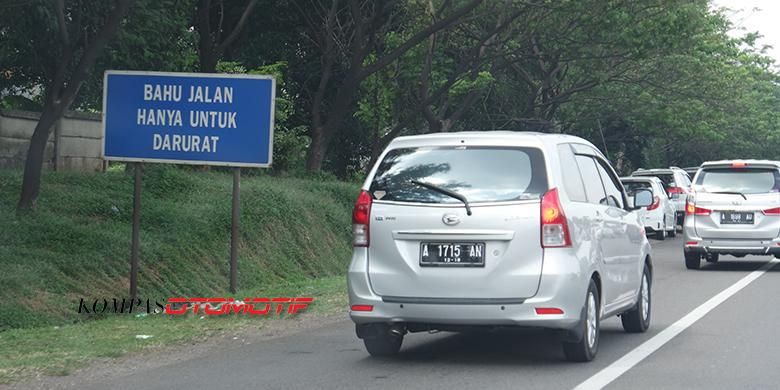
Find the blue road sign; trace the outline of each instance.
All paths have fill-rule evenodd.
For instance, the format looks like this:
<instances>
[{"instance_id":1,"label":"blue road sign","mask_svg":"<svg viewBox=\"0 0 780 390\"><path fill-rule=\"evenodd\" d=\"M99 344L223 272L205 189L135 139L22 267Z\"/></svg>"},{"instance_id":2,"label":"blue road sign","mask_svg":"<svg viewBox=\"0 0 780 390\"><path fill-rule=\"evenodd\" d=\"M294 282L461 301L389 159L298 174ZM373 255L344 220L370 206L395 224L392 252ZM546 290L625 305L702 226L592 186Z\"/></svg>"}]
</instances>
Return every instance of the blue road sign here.
<instances>
[{"instance_id":1,"label":"blue road sign","mask_svg":"<svg viewBox=\"0 0 780 390\"><path fill-rule=\"evenodd\" d=\"M275 81L271 76L250 75L107 71L104 77L103 128L103 157L107 160L135 162L152 162L249 167L269 167L272 159Z\"/></svg>"}]
</instances>

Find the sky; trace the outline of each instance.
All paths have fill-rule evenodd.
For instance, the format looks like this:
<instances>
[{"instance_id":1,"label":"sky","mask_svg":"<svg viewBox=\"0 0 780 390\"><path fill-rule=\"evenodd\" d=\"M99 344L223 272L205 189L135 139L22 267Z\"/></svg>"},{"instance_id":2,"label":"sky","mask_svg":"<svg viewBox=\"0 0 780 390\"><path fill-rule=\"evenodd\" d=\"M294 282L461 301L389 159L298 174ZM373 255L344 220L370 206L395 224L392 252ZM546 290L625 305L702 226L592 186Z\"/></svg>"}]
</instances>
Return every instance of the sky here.
<instances>
[{"instance_id":1,"label":"sky","mask_svg":"<svg viewBox=\"0 0 780 390\"><path fill-rule=\"evenodd\" d=\"M759 45L770 45L774 48L768 49L767 54L775 59L776 63L780 65L780 19L780 0L712 0L712 5L716 8L725 7L731 9L725 13L734 25L735 30L732 31L732 35L743 35L748 32L758 31L763 37L758 41Z\"/></svg>"}]
</instances>

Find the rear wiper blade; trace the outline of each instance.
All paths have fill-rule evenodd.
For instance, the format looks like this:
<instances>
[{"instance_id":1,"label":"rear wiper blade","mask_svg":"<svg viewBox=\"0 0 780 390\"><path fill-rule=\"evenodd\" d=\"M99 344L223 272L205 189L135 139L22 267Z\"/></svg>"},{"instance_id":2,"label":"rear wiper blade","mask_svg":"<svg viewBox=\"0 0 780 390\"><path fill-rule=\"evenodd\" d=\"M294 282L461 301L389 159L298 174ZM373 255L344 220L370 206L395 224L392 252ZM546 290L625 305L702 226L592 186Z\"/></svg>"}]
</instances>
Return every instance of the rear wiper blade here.
<instances>
[{"instance_id":1,"label":"rear wiper blade","mask_svg":"<svg viewBox=\"0 0 780 390\"><path fill-rule=\"evenodd\" d=\"M747 199L746 195L740 192L730 191L720 191L718 192L710 192L708 193L717 194L724 194L739 195L745 199L746 201Z\"/></svg>"},{"instance_id":2,"label":"rear wiper blade","mask_svg":"<svg viewBox=\"0 0 780 390\"><path fill-rule=\"evenodd\" d=\"M466 197L456 192L428 183L416 180L410 180L411 183L424 187L459 200L464 203L468 216L471 216L472 214L470 206Z\"/></svg>"}]
</instances>

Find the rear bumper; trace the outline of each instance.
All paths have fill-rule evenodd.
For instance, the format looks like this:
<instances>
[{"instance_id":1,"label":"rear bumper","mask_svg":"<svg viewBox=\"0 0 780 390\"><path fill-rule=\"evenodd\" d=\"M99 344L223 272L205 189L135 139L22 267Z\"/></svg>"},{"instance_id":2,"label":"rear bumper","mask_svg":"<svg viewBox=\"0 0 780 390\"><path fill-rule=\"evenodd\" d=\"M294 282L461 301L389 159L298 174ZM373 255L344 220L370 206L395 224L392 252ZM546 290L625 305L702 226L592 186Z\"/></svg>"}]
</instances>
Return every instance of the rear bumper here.
<instances>
[{"instance_id":1,"label":"rear bumper","mask_svg":"<svg viewBox=\"0 0 780 390\"><path fill-rule=\"evenodd\" d=\"M373 292L367 271L366 256L362 250L355 249L348 274L348 285L350 305L373 305L372 311L350 311L350 318L358 325L374 323L401 323L482 326L521 326L568 330L576 327L580 320L590 275L580 268L571 266L575 259L555 255L554 251L545 254L543 272L537 293L533 297L525 298L477 298L473 297L451 298L380 296ZM537 315L535 308L560 308L564 314Z\"/></svg>"},{"instance_id":2,"label":"rear bumper","mask_svg":"<svg viewBox=\"0 0 780 390\"><path fill-rule=\"evenodd\" d=\"M780 240L776 239L772 240L723 240L703 239L695 237L690 237L686 235L685 239L684 250L686 253L715 254L748 255L773 255L780 258Z\"/></svg>"},{"instance_id":3,"label":"rear bumper","mask_svg":"<svg viewBox=\"0 0 780 390\"><path fill-rule=\"evenodd\" d=\"M780 236L773 239L737 239L721 238L715 239L698 237L692 221L684 226L684 251L687 253L713 254L754 255L773 255L780 258Z\"/></svg>"},{"instance_id":4,"label":"rear bumper","mask_svg":"<svg viewBox=\"0 0 780 390\"><path fill-rule=\"evenodd\" d=\"M686 244L684 251L688 253L713 254L736 255L772 255L776 257L780 257L780 247L776 246L725 246L716 244L712 245L707 244L694 246Z\"/></svg>"}]
</instances>

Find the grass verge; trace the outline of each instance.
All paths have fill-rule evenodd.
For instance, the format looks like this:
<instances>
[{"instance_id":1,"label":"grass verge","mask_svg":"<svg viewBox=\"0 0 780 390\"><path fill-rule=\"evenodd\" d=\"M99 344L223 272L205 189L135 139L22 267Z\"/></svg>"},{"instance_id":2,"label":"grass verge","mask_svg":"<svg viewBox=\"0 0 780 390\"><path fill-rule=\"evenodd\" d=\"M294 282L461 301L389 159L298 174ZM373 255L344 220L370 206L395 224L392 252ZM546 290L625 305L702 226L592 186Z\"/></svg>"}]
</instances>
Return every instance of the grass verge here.
<instances>
[{"instance_id":1,"label":"grass verge","mask_svg":"<svg viewBox=\"0 0 780 390\"><path fill-rule=\"evenodd\" d=\"M190 315L186 316L150 315L113 315L104 319L60 326L50 326L27 329L16 329L0 332L0 384L7 384L41 375L64 376L100 358L115 358L135 353L143 353L200 341L206 338L230 332L248 332L259 331L276 321L315 321L322 316L343 312L347 306L345 279L341 277L326 277L303 283L298 283L251 291L240 291L236 296L276 297L281 296L314 296L314 303L308 308L295 316L273 315L259 317L243 315L219 316ZM136 335L151 335L149 339L137 339Z\"/></svg>"},{"instance_id":2,"label":"grass verge","mask_svg":"<svg viewBox=\"0 0 780 390\"><path fill-rule=\"evenodd\" d=\"M127 297L131 227L133 177L121 170L98 173L45 172L40 195L35 210L19 215L14 211L22 179L20 171L0 170L0 334L0 384L42 374L64 375L96 358L114 357L145 350L188 342L202 337L246 327L263 327L271 321L296 321L292 318L259 318L236 315L230 317L184 318L156 315L138 318L119 314L78 314L79 302ZM315 302L300 318L341 310L347 305L344 277L350 257L351 211L358 185L322 178L282 178L248 172L241 180L241 199L238 295L228 293L228 267L230 235L232 174L215 169L207 173L161 165L148 165L143 173L138 298L165 303L169 297L247 297L314 296ZM148 340L134 339L139 334L154 335Z\"/></svg>"}]
</instances>

